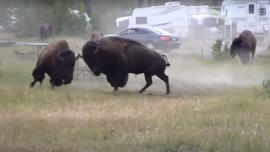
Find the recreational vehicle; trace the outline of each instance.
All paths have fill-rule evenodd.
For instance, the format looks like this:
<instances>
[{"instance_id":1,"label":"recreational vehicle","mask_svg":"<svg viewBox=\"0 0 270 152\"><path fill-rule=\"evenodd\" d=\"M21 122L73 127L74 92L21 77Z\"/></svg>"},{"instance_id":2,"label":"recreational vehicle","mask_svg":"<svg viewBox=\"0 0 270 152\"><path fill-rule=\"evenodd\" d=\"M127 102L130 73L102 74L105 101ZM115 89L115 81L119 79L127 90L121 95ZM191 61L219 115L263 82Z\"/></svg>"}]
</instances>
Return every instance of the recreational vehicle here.
<instances>
[{"instance_id":1,"label":"recreational vehicle","mask_svg":"<svg viewBox=\"0 0 270 152\"><path fill-rule=\"evenodd\" d=\"M168 2L164 4L166 5L148 7L144 8L135 8L131 16L123 17L117 19L116 22L118 28L120 29L124 27L128 28L144 26L157 27L165 30L168 31L174 35L181 37L187 37L187 35L189 31L191 26L190 25L192 20L196 20L198 19L198 23L200 24L202 18L198 18L198 16L203 14L205 16L209 15L211 12L209 6L203 5L205 6L188 6L180 5L180 2ZM207 17L213 17L213 15L211 15ZM128 22L128 26L127 25Z\"/></svg>"},{"instance_id":2,"label":"recreational vehicle","mask_svg":"<svg viewBox=\"0 0 270 152\"><path fill-rule=\"evenodd\" d=\"M135 8L131 16L130 21L129 27L149 26L153 27L157 27L166 30L175 35L185 37L188 29L189 19L189 13L187 7L183 6L180 5L180 2L176 3L169 2L164 5L160 6L155 6L144 8Z\"/></svg>"},{"instance_id":3,"label":"recreational vehicle","mask_svg":"<svg viewBox=\"0 0 270 152\"><path fill-rule=\"evenodd\" d=\"M224 0L222 4L221 15L225 20L225 38L230 39L236 36L244 30L249 30L253 32L257 37L263 37L269 34L269 0Z\"/></svg>"}]
</instances>

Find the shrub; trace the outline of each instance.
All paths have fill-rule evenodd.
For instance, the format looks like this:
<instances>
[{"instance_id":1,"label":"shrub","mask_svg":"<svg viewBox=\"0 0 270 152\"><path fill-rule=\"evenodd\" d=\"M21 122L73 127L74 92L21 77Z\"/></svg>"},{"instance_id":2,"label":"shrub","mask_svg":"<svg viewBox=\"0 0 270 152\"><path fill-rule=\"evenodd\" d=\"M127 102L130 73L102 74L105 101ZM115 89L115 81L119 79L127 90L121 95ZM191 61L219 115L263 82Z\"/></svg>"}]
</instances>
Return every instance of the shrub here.
<instances>
[{"instance_id":1,"label":"shrub","mask_svg":"<svg viewBox=\"0 0 270 152\"><path fill-rule=\"evenodd\" d=\"M270 92L270 79L265 80L263 82L263 86L267 92Z\"/></svg>"},{"instance_id":2,"label":"shrub","mask_svg":"<svg viewBox=\"0 0 270 152\"><path fill-rule=\"evenodd\" d=\"M221 61L228 60L230 57L229 49L226 43L222 49L223 44L222 46L223 40L221 39L217 39L216 41L211 48L212 50L212 55L213 59L217 61Z\"/></svg>"}]
</instances>

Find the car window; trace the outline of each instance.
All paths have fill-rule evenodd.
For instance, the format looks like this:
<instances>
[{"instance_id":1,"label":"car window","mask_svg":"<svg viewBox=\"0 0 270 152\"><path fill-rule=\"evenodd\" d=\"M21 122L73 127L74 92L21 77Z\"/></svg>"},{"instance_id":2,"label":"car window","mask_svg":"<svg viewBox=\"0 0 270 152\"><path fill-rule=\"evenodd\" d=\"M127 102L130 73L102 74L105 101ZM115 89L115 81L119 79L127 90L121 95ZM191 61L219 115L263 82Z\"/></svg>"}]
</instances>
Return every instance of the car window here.
<instances>
[{"instance_id":1,"label":"car window","mask_svg":"<svg viewBox=\"0 0 270 152\"><path fill-rule=\"evenodd\" d=\"M136 29L136 34L140 34L138 35L145 34L151 34L151 32L144 29Z\"/></svg>"},{"instance_id":2,"label":"car window","mask_svg":"<svg viewBox=\"0 0 270 152\"><path fill-rule=\"evenodd\" d=\"M150 29L156 33L164 35L172 35L170 33L164 30L157 28L152 28Z\"/></svg>"},{"instance_id":3,"label":"car window","mask_svg":"<svg viewBox=\"0 0 270 152\"><path fill-rule=\"evenodd\" d=\"M121 32L120 35L132 35L136 34L136 31L133 29L128 29L128 30Z\"/></svg>"}]
</instances>

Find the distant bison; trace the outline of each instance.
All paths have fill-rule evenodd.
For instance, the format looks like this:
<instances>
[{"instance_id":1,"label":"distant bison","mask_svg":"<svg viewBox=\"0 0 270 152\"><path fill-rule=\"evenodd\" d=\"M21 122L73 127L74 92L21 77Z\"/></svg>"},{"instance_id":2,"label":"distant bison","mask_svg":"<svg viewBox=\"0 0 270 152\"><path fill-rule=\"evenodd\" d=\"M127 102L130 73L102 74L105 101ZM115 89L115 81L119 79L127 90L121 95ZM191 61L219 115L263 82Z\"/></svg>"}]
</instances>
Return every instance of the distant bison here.
<instances>
[{"instance_id":1,"label":"distant bison","mask_svg":"<svg viewBox=\"0 0 270 152\"><path fill-rule=\"evenodd\" d=\"M39 81L41 85L46 73L50 76L50 83L52 87L56 86L60 86L63 84L70 84L73 78L73 72L76 59L73 51L70 50L67 41L63 40L60 40L47 46L41 53L37 61L36 66L32 73L33 78L34 78L33 82L31 82L30 87L33 87L37 81Z\"/></svg>"},{"instance_id":2,"label":"distant bison","mask_svg":"<svg viewBox=\"0 0 270 152\"><path fill-rule=\"evenodd\" d=\"M243 31L239 36L239 37L234 39L231 45L230 53L233 58L237 55L238 55L242 63L245 64L249 62L250 60L250 53L253 61L256 47L256 39L252 32L248 31Z\"/></svg>"},{"instance_id":3,"label":"distant bison","mask_svg":"<svg viewBox=\"0 0 270 152\"><path fill-rule=\"evenodd\" d=\"M43 42L47 42L47 40L50 34L51 36L52 32L52 26L49 24L42 24L41 26L40 24L39 31L40 40Z\"/></svg>"},{"instance_id":4,"label":"distant bison","mask_svg":"<svg viewBox=\"0 0 270 152\"><path fill-rule=\"evenodd\" d=\"M143 45L135 41L130 40L118 37L104 37L99 40L95 42L89 41L85 44L82 50L84 60L91 70L95 75L99 75L102 73L106 75L107 80L116 92L118 89L118 87L123 87L126 85L128 78L128 73L140 74L144 72L146 83L146 85L140 90L140 94L149 87L152 83L152 76L156 75L158 77L166 83L166 93L169 94L170 93L169 80L168 76L165 73L166 66L169 66L166 56L149 49Z\"/></svg>"},{"instance_id":5,"label":"distant bison","mask_svg":"<svg viewBox=\"0 0 270 152\"><path fill-rule=\"evenodd\" d=\"M93 31L95 32L91 32L90 37L90 41L96 42L103 37L103 34L97 31Z\"/></svg>"}]
</instances>

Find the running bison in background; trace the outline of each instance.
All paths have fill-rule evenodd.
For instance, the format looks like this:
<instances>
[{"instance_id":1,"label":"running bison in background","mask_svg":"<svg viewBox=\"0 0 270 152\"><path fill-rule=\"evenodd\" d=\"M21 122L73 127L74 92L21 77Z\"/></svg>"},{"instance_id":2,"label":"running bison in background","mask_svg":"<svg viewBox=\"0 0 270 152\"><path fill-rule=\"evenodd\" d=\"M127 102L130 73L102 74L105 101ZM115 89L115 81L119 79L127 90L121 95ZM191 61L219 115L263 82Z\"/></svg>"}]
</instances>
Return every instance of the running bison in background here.
<instances>
[{"instance_id":1,"label":"running bison in background","mask_svg":"<svg viewBox=\"0 0 270 152\"><path fill-rule=\"evenodd\" d=\"M233 58L237 55L238 55L240 59L243 64L247 64L250 60L250 53L253 61L256 47L256 39L252 32L248 31L243 31L239 36L239 37L234 39L231 45L230 53Z\"/></svg>"},{"instance_id":2,"label":"running bison in background","mask_svg":"<svg viewBox=\"0 0 270 152\"><path fill-rule=\"evenodd\" d=\"M52 87L56 86L60 86L63 84L69 84L72 82L73 78L73 72L76 59L73 51L70 50L67 41L63 40L61 40L51 44L44 49L39 56L35 67L32 73L34 80L31 82L30 87L34 86L36 82L40 82L40 86L41 85L43 80L45 77L45 73L47 73L51 79L50 78L50 83Z\"/></svg>"},{"instance_id":3,"label":"running bison in background","mask_svg":"<svg viewBox=\"0 0 270 152\"><path fill-rule=\"evenodd\" d=\"M152 83L152 76L156 75L158 77L166 83L166 93L169 94L170 92L169 79L165 72L166 66L169 66L166 56L160 54L154 51L149 49L143 45L135 41L130 40L118 37L104 37L99 40L95 42L89 41L84 45L82 51L84 60L93 73L97 76L102 73L106 75L107 80L116 92L118 89L118 87L123 87L126 85L128 78L128 73L140 74L144 73L146 82L146 85L140 90L140 94L149 87Z\"/></svg>"},{"instance_id":4,"label":"running bison in background","mask_svg":"<svg viewBox=\"0 0 270 152\"><path fill-rule=\"evenodd\" d=\"M52 32L52 26L49 24L42 24L41 26L40 24L39 31L40 40L43 42L47 42L47 40L50 34L51 36Z\"/></svg>"}]
</instances>

